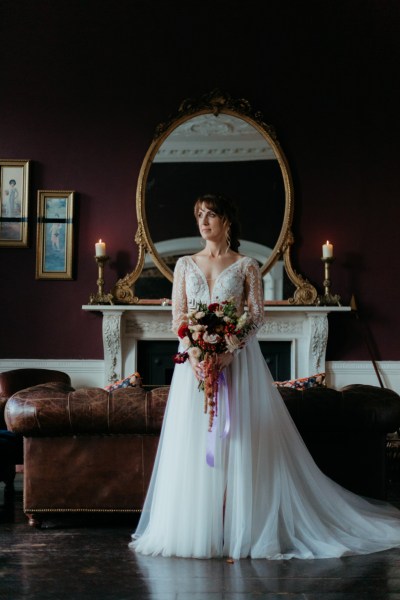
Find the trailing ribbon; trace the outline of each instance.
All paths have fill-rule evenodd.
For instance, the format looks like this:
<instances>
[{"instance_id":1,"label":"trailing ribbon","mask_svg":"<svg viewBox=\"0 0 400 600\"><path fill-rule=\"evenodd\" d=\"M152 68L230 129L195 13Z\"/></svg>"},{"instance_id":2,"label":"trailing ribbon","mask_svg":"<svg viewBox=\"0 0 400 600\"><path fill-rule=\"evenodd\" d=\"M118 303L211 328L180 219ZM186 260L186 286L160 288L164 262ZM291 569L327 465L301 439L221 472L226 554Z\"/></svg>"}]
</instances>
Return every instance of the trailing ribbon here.
<instances>
[{"instance_id":1,"label":"trailing ribbon","mask_svg":"<svg viewBox=\"0 0 400 600\"><path fill-rule=\"evenodd\" d=\"M225 420L223 429L220 434L220 438L223 439L227 437L230 429L230 417L229 402L228 387L226 382L225 375L221 372L218 379L218 387L220 398L225 407ZM214 467L215 461L216 426L215 419L210 432L209 430L207 436L208 437L207 441L206 462L210 467Z\"/></svg>"}]
</instances>

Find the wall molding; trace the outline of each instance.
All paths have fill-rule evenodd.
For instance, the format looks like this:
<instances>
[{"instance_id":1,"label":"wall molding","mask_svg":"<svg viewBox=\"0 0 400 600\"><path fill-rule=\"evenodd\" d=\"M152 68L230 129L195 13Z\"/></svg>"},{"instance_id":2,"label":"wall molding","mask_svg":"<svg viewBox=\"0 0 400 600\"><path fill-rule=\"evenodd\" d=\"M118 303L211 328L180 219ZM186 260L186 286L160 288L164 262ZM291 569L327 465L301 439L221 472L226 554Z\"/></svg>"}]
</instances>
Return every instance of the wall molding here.
<instances>
[{"instance_id":1,"label":"wall molding","mask_svg":"<svg viewBox=\"0 0 400 600\"><path fill-rule=\"evenodd\" d=\"M0 359L0 372L20 368L46 368L64 371L70 375L73 387L104 387L104 360L64 360L42 359ZM357 383L378 386L380 385L371 361L327 361L326 365L327 385L336 389L340 389L345 386ZM377 365L385 387L392 389L400 394L400 361L379 361Z\"/></svg>"},{"instance_id":2,"label":"wall molding","mask_svg":"<svg viewBox=\"0 0 400 600\"><path fill-rule=\"evenodd\" d=\"M326 366L327 384L331 387L338 389L356 383L378 386L381 386L371 361L327 361ZM395 391L400 394L400 361L378 361L377 367L384 385L386 387Z\"/></svg>"},{"instance_id":3,"label":"wall molding","mask_svg":"<svg viewBox=\"0 0 400 600\"><path fill-rule=\"evenodd\" d=\"M73 360L35 359L0 359L0 372L20 368L39 368L59 370L67 373L71 378L72 386L76 388L81 387L102 387L104 376L104 360Z\"/></svg>"}]
</instances>

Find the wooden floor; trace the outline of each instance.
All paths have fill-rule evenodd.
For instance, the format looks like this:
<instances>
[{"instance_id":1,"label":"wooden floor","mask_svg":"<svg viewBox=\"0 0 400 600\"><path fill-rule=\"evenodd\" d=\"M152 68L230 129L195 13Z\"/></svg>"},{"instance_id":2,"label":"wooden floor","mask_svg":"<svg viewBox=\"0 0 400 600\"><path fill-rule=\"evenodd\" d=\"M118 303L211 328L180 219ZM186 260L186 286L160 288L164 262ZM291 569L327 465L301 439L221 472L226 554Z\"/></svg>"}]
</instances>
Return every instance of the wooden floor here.
<instances>
[{"instance_id":1,"label":"wooden floor","mask_svg":"<svg viewBox=\"0 0 400 600\"><path fill-rule=\"evenodd\" d=\"M254 600L262 598L279 600L400 600L400 549L359 557L349 557L341 559L273 561L244 559L230 564L224 559L201 560L138 556L127 547L136 521L132 517L111 519L80 517L49 517L41 529L30 528L22 510L22 475L17 475L15 498L4 498L4 487L0 483L0 600L87 600L142 600L146 599L165 600Z\"/></svg>"}]
</instances>

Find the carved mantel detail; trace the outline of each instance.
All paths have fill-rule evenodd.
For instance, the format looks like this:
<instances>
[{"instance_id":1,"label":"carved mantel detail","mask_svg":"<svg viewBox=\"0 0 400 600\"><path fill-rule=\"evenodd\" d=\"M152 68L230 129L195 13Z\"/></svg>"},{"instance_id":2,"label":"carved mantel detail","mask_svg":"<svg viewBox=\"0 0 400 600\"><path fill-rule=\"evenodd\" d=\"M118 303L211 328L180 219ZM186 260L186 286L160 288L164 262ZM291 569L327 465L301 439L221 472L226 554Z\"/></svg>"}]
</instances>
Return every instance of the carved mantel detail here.
<instances>
[{"instance_id":1,"label":"carved mantel detail","mask_svg":"<svg viewBox=\"0 0 400 600\"><path fill-rule=\"evenodd\" d=\"M325 370L325 357L328 338L328 322L327 315L323 316L313 314L308 316L311 326L311 355L310 357L314 372L317 373L322 371L322 366Z\"/></svg>"},{"instance_id":2,"label":"carved mantel detail","mask_svg":"<svg viewBox=\"0 0 400 600\"><path fill-rule=\"evenodd\" d=\"M118 311L107 312L103 314L102 330L103 334L103 342L105 361L105 382L110 383L116 381L120 378L122 370L121 336L121 324L122 312L117 310Z\"/></svg>"}]
</instances>

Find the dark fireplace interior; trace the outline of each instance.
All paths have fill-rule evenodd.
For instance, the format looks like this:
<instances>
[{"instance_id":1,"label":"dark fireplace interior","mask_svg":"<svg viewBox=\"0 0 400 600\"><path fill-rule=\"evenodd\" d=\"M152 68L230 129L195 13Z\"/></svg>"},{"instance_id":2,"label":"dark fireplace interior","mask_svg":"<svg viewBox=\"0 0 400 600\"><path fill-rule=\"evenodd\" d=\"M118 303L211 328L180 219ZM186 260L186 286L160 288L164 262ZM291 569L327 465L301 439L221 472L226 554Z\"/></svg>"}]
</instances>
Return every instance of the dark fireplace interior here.
<instances>
[{"instance_id":1,"label":"dark fireplace interior","mask_svg":"<svg viewBox=\"0 0 400 600\"><path fill-rule=\"evenodd\" d=\"M138 361L137 368L145 385L169 385L171 381L174 367L173 356L177 351L178 345L176 341L164 340L143 340L138 342ZM261 350L275 381L281 381L290 379L291 369L291 341L260 341Z\"/></svg>"}]
</instances>

